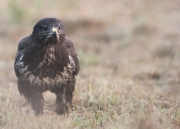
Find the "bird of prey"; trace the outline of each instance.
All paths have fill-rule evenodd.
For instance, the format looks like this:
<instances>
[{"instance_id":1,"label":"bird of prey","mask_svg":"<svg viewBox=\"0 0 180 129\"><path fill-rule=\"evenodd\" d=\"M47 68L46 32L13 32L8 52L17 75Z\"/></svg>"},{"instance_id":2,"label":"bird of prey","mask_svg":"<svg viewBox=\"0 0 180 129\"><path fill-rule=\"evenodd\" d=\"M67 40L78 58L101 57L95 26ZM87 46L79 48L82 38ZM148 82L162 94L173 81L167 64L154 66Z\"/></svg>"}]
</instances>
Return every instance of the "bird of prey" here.
<instances>
[{"instance_id":1,"label":"bird of prey","mask_svg":"<svg viewBox=\"0 0 180 129\"><path fill-rule=\"evenodd\" d=\"M79 62L74 46L72 42L69 38L65 36L65 31L62 23L59 19L55 18L45 18L36 23L36 24L33 28L33 32L28 36L24 38L19 42L18 47L17 54L15 58L14 67L15 72L18 79L18 89L21 95L23 95L25 98L31 105L36 115L43 114L44 99L42 93L48 90L56 94L57 98L56 99L56 107L55 111L58 114L63 114L68 112L68 108L71 107L72 103L73 92L75 88L75 77L78 73L80 68Z\"/></svg>"}]
</instances>

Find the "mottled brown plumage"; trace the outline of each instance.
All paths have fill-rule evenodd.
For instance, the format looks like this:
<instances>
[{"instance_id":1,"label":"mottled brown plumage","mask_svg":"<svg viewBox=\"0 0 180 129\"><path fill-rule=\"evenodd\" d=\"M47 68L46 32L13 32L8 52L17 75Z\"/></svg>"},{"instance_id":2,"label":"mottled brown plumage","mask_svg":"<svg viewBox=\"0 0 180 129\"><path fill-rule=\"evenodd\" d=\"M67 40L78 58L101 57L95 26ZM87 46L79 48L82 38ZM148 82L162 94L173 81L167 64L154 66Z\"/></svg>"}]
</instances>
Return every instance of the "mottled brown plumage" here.
<instances>
[{"instance_id":1,"label":"mottled brown plumage","mask_svg":"<svg viewBox=\"0 0 180 129\"><path fill-rule=\"evenodd\" d=\"M40 114L43 113L44 99L42 93L49 90L57 95L56 102L56 110L55 110L58 114L62 114L67 112L68 106L72 104L73 93L75 86L75 77L78 73L80 67L78 58L72 42L69 38L65 36L64 28L61 21L55 18L46 18L41 20L34 26L33 31L31 35L22 39L19 44L17 54L15 59L14 66L15 72L18 79L18 88L21 95L23 95L32 106L36 114Z\"/></svg>"}]
</instances>

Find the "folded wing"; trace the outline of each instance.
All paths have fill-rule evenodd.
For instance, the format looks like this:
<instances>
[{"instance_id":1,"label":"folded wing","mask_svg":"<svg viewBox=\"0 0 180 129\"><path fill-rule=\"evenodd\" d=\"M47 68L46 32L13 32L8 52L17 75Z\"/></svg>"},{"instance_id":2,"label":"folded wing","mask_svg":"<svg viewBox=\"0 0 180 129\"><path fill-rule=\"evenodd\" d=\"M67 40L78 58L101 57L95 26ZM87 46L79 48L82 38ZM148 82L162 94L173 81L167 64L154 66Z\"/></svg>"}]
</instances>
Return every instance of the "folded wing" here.
<instances>
[{"instance_id":1,"label":"folded wing","mask_svg":"<svg viewBox=\"0 0 180 129\"><path fill-rule=\"evenodd\" d=\"M72 68L74 72L72 73L75 75L77 75L79 73L80 67L79 61L77 55L73 44L71 40L67 37L66 38L65 43L67 47L67 48L69 51L71 56L69 56L70 63L73 67Z\"/></svg>"}]
</instances>

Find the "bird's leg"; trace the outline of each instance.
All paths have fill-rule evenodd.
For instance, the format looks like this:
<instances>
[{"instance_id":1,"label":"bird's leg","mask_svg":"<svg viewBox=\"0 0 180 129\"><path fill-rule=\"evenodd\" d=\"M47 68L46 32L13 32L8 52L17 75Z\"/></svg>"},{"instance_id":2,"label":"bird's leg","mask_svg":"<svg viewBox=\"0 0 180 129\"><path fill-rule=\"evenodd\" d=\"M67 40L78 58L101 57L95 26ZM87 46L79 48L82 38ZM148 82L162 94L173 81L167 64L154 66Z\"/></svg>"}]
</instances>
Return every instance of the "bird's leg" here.
<instances>
[{"instance_id":1,"label":"bird's leg","mask_svg":"<svg viewBox=\"0 0 180 129\"><path fill-rule=\"evenodd\" d=\"M25 98L31 105L33 109L34 110L36 115L42 114L43 113L44 99L42 93L36 90L35 88L31 87L28 88L24 86L20 85L18 85L18 87L20 94L22 94Z\"/></svg>"},{"instance_id":2,"label":"bird's leg","mask_svg":"<svg viewBox=\"0 0 180 129\"><path fill-rule=\"evenodd\" d=\"M68 86L66 89L66 105L69 113L69 110L72 110L72 102L73 94L73 90L72 92Z\"/></svg>"},{"instance_id":3,"label":"bird's leg","mask_svg":"<svg viewBox=\"0 0 180 129\"><path fill-rule=\"evenodd\" d=\"M66 105L62 107L63 109L63 113L65 114L67 109L66 102L66 87L64 87L62 97L63 104Z\"/></svg>"},{"instance_id":4,"label":"bird's leg","mask_svg":"<svg viewBox=\"0 0 180 129\"><path fill-rule=\"evenodd\" d=\"M56 102L56 110L54 111L58 112L56 113L60 115L65 114L67 109L66 104L66 100L64 92L65 89L66 91L66 88L63 88L63 92L59 92L55 94L57 95Z\"/></svg>"},{"instance_id":5,"label":"bird's leg","mask_svg":"<svg viewBox=\"0 0 180 129\"><path fill-rule=\"evenodd\" d=\"M32 107L35 112L36 115L42 114L43 112L44 103L44 99L42 93L36 92L38 93L32 93L30 97L28 99Z\"/></svg>"},{"instance_id":6,"label":"bird's leg","mask_svg":"<svg viewBox=\"0 0 180 129\"><path fill-rule=\"evenodd\" d=\"M72 102L72 92L70 92L67 86L63 86L63 88L62 92L59 92L55 94L57 95L56 102L56 110L57 114L61 115L62 114L68 113L69 105L73 104L72 103L71 100Z\"/></svg>"}]
</instances>

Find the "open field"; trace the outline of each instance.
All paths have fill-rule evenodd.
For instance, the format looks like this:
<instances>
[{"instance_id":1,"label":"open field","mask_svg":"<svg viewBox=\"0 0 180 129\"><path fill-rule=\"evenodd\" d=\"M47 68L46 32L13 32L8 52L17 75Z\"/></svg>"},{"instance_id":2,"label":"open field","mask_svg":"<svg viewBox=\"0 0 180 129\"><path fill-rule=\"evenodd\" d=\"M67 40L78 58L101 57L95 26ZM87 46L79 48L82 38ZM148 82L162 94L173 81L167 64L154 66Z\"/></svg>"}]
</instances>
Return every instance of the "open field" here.
<instances>
[{"instance_id":1,"label":"open field","mask_svg":"<svg viewBox=\"0 0 180 129\"><path fill-rule=\"evenodd\" d=\"M112 1L108 0L91 1L79 0L74 1L72 0L61 1L55 0L50 1L46 0L29 0L25 1L21 0L9 0L5 1L0 1L0 22L1 26L0 31L0 128L5 129L96 129L180 129L180 1L178 0L116 0ZM55 100L55 95L48 92L44 93L45 101L45 114L37 118L30 107L19 93L16 84L17 80L13 68L14 59L20 39L31 34L34 23L45 17L56 17L61 19L65 27L66 34L73 41L79 56L81 67L80 73L77 77L77 84L73 99L74 109L68 116L57 116L53 111Z\"/></svg>"}]
</instances>

